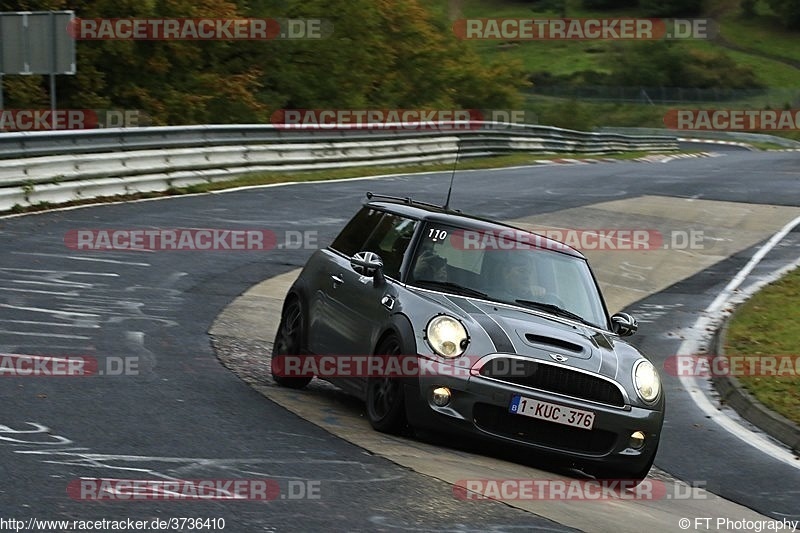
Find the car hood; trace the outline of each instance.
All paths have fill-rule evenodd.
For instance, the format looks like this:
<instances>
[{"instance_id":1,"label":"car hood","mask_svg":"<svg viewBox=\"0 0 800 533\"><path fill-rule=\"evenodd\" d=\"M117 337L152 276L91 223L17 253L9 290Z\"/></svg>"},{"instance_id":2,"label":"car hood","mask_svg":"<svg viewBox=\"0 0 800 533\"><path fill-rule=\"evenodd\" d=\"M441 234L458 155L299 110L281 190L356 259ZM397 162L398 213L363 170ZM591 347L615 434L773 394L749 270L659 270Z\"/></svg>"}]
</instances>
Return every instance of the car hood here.
<instances>
[{"instance_id":1,"label":"car hood","mask_svg":"<svg viewBox=\"0 0 800 533\"><path fill-rule=\"evenodd\" d=\"M483 301L450 294L426 293L426 297L449 309L464 320L472 337L484 335L490 340L490 350L494 353L508 353L526 356L600 374L619 381L628 381L633 364L644 356L637 350L614 335L576 322L537 311ZM476 347L482 343L475 343Z\"/></svg>"}]
</instances>

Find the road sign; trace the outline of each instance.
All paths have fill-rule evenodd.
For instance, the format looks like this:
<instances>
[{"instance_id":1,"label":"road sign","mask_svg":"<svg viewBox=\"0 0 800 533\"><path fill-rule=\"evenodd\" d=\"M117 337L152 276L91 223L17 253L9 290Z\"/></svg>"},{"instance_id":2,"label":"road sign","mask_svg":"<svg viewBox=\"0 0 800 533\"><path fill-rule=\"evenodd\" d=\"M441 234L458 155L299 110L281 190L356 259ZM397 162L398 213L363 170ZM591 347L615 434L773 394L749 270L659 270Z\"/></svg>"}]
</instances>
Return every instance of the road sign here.
<instances>
[{"instance_id":1,"label":"road sign","mask_svg":"<svg viewBox=\"0 0 800 533\"><path fill-rule=\"evenodd\" d=\"M42 11L38 12L0 12L0 73L5 75L20 74L76 74L75 41L68 33L68 28L74 18L74 11Z\"/></svg>"}]
</instances>

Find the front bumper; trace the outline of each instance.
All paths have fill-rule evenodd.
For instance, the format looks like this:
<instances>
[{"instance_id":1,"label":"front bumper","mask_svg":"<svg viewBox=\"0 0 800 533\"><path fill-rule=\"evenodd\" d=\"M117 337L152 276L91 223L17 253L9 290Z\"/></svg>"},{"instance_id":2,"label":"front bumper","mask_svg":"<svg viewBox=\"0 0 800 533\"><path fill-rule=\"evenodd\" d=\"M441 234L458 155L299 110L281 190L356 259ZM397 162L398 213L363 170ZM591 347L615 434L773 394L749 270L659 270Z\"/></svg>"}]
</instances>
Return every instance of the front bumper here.
<instances>
[{"instance_id":1,"label":"front bumper","mask_svg":"<svg viewBox=\"0 0 800 533\"><path fill-rule=\"evenodd\" d=\"M663 423L663 409L652 410L626 404L622 407L610 406L474 375L468 377L442 376L422 376L406 382L406 407L408 420L413 426L438 431L466 433L485 439L500 441L565 457L586 464L636 473L649 465L657 448ZM593 411L595 415L594 429L588 430L511 413L509 407L514 395L540 400L571 408ZM449 388L453 394L450 403L444 407L436 406L432 400L432 389L443 386ZM644 446L638 449L630 447L630 434L641 430L646 436Z\"/></svg>"}]
</instances>

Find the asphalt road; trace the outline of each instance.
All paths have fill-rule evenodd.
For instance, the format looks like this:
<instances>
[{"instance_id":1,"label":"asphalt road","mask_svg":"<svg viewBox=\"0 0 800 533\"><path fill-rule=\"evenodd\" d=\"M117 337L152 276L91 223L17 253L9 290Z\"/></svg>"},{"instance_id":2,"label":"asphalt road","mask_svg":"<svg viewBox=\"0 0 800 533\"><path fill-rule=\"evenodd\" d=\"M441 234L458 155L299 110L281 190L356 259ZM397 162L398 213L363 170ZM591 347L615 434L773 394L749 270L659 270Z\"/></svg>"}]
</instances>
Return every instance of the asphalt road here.
<instances>
[{"instance_id":1,"label":"asphalt road","mask_svg":"<svg viewBox=\"0 0 800 533\"><path fill-rule=\"evenodd\" d=\"M468 531L563 528L533 515L490 501L477 506L455 499L447 485L399 467L340 440L264 399L218 364L209 345L206 330L223 307L252 284L300 266L312 250L275 250L267 252L78 252L65 247L64 237L68 230L195 227L235 229L265 228L277 232L280 243L285 231L313 231L323 245L362 202L365 189L442 202L450 175L441 174L306 184L77 209L0 220L0 244L5 255L0 267L0 353L96 357L102 369L126 359L138 362L138 375L78 377L3 377L0 392L5 408L0 421L0 512L3 518L90 519L108 518L225 517L228 531L339 530L415 530ZM673 161L667 164L621 163L546 167L458 173L451 204L461 210L504 220L642 194L798 206L799 153L728 152L724 157ZM797 504L800 470L776 461L708 423L674 381L666 380L670 408L657 466L684 480L703 480L711 491L773 517L798 517ZM89 502L70 499L65 487L79 477L216 479L265 478L278 480L285 496L289 480L319 480L321 498L256 502ZM686 327L753 253L752 248L631 307L634 311L680 302L644 326L635 341L658 360L675 352L677 340L664 333ZM800 236L794 233L754 275L800 257Z\"/></svg>"}]
</instances>

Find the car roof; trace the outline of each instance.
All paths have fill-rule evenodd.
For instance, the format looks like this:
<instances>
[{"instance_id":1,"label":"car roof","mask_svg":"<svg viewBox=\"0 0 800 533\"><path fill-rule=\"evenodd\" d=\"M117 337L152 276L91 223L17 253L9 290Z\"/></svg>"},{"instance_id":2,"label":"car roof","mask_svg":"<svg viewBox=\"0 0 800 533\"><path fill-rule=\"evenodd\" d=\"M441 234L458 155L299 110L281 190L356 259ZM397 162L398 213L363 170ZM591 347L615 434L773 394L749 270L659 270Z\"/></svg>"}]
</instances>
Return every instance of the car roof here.
<instances>
[{"instance_id":1,"label":"car roof","mask_svg":"<svg viewBox=\"0 0 800 533\"><path fill-rule=\"evenodd\" d=\"M584 255L577 250L563 243L515 226L451 210L446 210L442 207L416 202L410 199L399 199L397 200L374 200L366 202L365 206L411 218L450 225L465 229L499 233L510 228L522 232L540 237L537 241L542 248L585 259Z\"/></svg>"}]
</instances>

